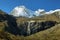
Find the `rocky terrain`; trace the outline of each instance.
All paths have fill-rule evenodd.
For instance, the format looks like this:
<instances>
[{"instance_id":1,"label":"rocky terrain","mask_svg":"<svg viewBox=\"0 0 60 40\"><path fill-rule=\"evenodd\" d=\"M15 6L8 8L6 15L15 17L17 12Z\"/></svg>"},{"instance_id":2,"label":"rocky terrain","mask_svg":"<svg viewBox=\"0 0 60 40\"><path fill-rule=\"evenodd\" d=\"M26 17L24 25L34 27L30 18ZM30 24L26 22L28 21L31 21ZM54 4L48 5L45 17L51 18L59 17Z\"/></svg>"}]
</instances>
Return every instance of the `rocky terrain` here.
<instances>
[{"instance_id":1,"label":"rocky terrain","mask_svg":"<svg viewBox=\"0 0 60 40\"><path fill-rule=\"evenodd\" d=\"M54 14L48 14L50 15L46 14L48 15L39 16L31 18L21 17L15 17L4 12L0 10L0 40L34 40L32 39L37 40L59 40L60 36L59 32L60 34L60 19L58 13L59 12L52 13Z\"/></svg>"}]
</instances>

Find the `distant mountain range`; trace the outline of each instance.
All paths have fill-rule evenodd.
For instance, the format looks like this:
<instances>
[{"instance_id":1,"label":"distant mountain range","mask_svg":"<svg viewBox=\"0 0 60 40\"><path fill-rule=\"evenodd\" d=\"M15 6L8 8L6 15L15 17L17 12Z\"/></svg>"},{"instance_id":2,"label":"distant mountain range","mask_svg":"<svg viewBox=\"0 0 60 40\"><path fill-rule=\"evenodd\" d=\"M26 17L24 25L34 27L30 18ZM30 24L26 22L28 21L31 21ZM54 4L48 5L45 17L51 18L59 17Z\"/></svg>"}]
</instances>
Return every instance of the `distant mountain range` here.
<instances>
[{"instance_id":1,"label":"distant mountain range","mask_svg":"<svg viewBox=\"0 0 60 40\"><path fill-rule=\"evenodd\" d=\"M29 9L24 6L18 6L16 7L12 10L10 14L16 17L20 17L19 16L31 18L37 16L41 16L47 14L51 14L55 12L60 12L60 9L52 10L48 12L47 12L43 9L38 9L37 11L33 11ZM60 15L60 14L59 13L59 15Z\"/></svg>"}]
</instances>

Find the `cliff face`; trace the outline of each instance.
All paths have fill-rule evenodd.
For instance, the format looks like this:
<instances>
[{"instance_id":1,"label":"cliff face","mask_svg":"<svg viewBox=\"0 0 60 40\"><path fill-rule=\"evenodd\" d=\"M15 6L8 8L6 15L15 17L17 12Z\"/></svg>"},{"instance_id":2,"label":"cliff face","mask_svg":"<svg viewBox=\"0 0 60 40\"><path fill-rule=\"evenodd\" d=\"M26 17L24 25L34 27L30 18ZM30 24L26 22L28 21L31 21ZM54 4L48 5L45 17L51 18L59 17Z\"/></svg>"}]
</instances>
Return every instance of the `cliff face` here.
<instances>
[{"instance_id":1,"label":"cliff face","mask_svg":"<svg viewBox=\"0 0 60 40\"><path fill-rule=\"evenodd\" d=\"M51 27L56 25L58 23L55 21L51 21L39 22L35 22L37 21L33 22L27 21L29 22L25 22L19 25L18 27L20 30L21 35L26 35L24 36L29 35L39 32L40 31L41 31L51 28Z\"/></svg>"},{"instance_id":2,"label":"cliff face","mask_svg":"<svg viewBox=\"0 0 60 40\"><path fill-rule=\"evenodd\" d=\"M16 20L13 16L9 15L2 11L0 11L0 22L3 26L4 25L5 28L3 28L7 31L12 32L12 30L16 31L17 23L16 25Z\"/></svg>"}]
</instances>

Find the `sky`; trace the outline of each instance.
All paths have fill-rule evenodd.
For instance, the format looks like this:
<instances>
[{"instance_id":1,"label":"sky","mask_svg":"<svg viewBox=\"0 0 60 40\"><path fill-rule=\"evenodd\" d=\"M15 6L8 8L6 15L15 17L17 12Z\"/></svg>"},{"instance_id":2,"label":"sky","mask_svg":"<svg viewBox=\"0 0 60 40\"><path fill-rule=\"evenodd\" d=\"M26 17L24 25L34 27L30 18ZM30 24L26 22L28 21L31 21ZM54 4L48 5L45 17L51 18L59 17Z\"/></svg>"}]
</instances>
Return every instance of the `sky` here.
<instances>
[{"instance_id":1,"label":"sky","mask_svg":"<svg viewBox=\"0 0 60 40\"><path fill-rule=\"evenodd\" d=\"M34 11L40 9L45 9L47 11L51 10L60 9L60 0L0 0L0 9L8 13L10 13L16 6L20 6L23 5L27 8Z\"/></svg>"}]
</instances>

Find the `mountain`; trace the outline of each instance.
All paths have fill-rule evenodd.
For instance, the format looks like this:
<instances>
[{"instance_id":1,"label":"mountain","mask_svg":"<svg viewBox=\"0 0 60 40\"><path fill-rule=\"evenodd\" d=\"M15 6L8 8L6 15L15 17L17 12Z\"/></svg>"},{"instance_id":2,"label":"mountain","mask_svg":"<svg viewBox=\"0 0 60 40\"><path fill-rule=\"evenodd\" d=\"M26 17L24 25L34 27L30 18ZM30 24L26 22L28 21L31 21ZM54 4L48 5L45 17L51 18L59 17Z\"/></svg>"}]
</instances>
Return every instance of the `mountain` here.
<instances>
[{"instance_id":1,"label":"mountain","mask_svg":"<svg viewBox=\"0 0 60 40\"><path fill-rule=\"evenodd\" d=\"M11 15L18 17L20 16L25 17L29 17L29 18L34 16L34 13L33 15L34 11L28 9L24 6L19 6L15 7L11 12Z\"/></svg>"},{"instance_id":2,"label":"mountain","mask_svg":"<svg viewBox=\"0 0 60 40\"><path fill-rule=\"evenodd\" d=\"M39 9L39 10L37 10L36 14L35 14L35 12L31 12L32 14L30 14L30 12L25 14L24 12L23 13L24 15L20 15L20 14L22 14L22 11L27 8L24 8L24 5L23 8L21 9L21 6L18 8L20 12L20 9L21 9L21 12L20 13L18 13L18 10L17 10L17 13L16 13L17 15L15 15L15 13L12 13L11 15L1 10L0 10L0 40L30 40L30 39L32 40L35 39L35 40L49 40L50 39L50 40L60 40L59 38L60 38L60 36L59 36L60 34L59 33L60 31L59 31L60 28L59 26L60 26L60 10L58 9L53 11L46 12L44 10L41 10ZM25 16L26 14L31 15L27 17L27 16ZM38 12L40 15L37 14ZM33 17L30 17L30 16L33 16ZM34 16L33 13L34 13ZM12 14L14 14L12 15ZM19 8L20 8L20 9ZM24 9L23 9L24 8ZM15 10L15 9L14 9ZM18 13L18 14L17 14ZM18 14L19 14L19 15ZM37 15L36 14L37 14ZM21 17L22 16L22 17Z\"/></svg>"}]
</instances>

